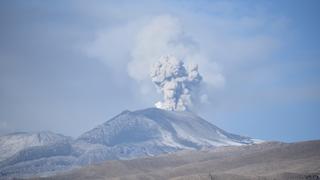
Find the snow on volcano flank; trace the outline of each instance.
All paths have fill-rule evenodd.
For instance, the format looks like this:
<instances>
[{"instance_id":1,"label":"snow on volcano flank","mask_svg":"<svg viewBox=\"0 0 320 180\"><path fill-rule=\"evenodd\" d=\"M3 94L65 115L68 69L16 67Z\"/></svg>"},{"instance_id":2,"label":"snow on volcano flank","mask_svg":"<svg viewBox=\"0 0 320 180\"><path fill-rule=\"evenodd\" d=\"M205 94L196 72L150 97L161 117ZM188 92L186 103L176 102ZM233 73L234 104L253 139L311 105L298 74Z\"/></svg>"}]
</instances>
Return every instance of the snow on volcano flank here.
<instances>
[{"instance_id":1,"label":"snow on volcano flank","mask_svg":"<svg viewBox=\"0 0 320 180\"><path fill-rule=\"evenodd\" d=\"M154 65L151 70L151 77L153 82L159 89L163 95L163 101L160 101L155 104L156 107L162 109L176 111L189 111L192 107L192 101L194 97L191 96L195 93L191 92L197 87L198 87L202 79L202 78L198 71L198 67L196 64L190 65L185 68L184 63L180 60L173 56L164 56L156 63Z\"/></svg>"}]
</instances>

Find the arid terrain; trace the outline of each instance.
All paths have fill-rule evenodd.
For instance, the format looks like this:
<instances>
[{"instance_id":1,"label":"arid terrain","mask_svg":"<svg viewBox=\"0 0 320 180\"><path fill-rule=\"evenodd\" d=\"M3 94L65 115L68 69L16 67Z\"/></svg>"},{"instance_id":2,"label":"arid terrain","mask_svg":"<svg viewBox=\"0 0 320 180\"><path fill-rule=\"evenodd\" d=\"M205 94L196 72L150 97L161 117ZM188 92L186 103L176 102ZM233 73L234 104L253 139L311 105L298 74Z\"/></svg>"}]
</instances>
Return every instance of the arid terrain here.
<instances>
[{"instance_id":1,"label":"arid terrain","mask_svg":"<svg viewBox=\"0 0 320 180\"><path fill-rule=\"evenodd\" d=\"M73 170L73 171L50 177L34 178L37 179L62 179L76 179L80 180L91 179L112 179L117 180L150 179L193 180L211 179L218 180L229 180L234 179L241 180L262 179L260 180L288 179L301 180L299 179L311 180L320 179L320 140L294 143L267 142L255 145L222 147L197 151L186 151L154 157L122 161L107 161L103 163Z\"/></svg>"}]
</instances>

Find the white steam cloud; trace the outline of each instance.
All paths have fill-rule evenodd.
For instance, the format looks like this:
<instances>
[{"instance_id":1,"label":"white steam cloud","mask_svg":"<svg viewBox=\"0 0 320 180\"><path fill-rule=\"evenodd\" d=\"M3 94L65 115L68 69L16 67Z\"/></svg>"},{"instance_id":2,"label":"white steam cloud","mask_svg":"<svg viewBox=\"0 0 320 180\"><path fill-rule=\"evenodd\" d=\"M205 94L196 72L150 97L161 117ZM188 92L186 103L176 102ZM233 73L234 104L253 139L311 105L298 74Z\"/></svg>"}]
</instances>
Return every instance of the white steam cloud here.
<instances>
[{"instance_id":1,"label":"white steam cloud","mask_svg":"<svg viewBox=\"0 0 320 180\"><path fill-rule=\"evenodd\" d=\"M184 63L173 56L162 56L158 62L153 65L151 72L151 77L153 82L159 89L163 95L163 101L160 101L155 104L157 108L166 109L166 110L183 111L192 109L193 103L192 90L198 87L202 79L198 71L198 66L193 64L185 68Z\"/></svg>"},{"instance_id":2,"label":"white steam cloud","mask_svg":"<svg viewBox=\"0 0 320 180\"><path fill-rule=\"evenodd\" d=\"M136 80L140 81L145 80L149 80L149 71L146 71L146 67L151 67L154 63L158 61L160 57L170 54L182 59L190 55L194 51L195 45L190 38L186 36L182 29L182 26L178 18L168 15L161 15L153 18L144 25L137 33L135 37L135 42L132 49L131 54L132 58L128 64L128 70L129 76Z\"/></svg>"},{"instance_id":3,"label":"white steam cloud","mask_svg":"<svg viewBox=\"0 0 320 180\"><path fill-rule=\"evenodd\" d=\"M179 19L170 15L161 15L153 18L143 25L134 38L134 42L131 52L131 59L127 66L129 76L139 82L141 88L140 91L143 95L148 95L152 94L152 84L150 84L150 72L148 69L152 68L151 77L153 82L164 96L163 100L156 103L156 107L169 110L176 110L180 111L187 110L194 110L195 104L200 102L208 103L209 99L205 89L197 88L202 80L205 87L223 87L224 83L224 78L219 69L218 65L206 57L205 53L201 52L201 48L193 38L184 31L184 27ZM201 77L198 72L197 65L190 66L197 63L201 68ZM181 61L182 59L186 66Z\"/></svg>"},{"instance_id":4,"label":"white steam cloud","mask_svg":"<svg viewBox=\"0 0 320 180\"><path fill-rule=\"evenodd\" d=\"M143 103L149 103L155 101L157 97L154 92L155 89L150 80L150 67L153 73L160 73L152 75L152 80L164 97L156 106L160 108L175 110L195 110L199 107L194 104L202 103L206 104L211 103L210 92L215 88L220 88L224 86L225 80L220 67L216 62L212 61L212 56L206 51L207 45L199 42L199 34L190 30L183 21L176 17L171 15L160 15L136 20L122 26L98 33L98 37L86 50L89 56L103 60L109 66L111 66L116 76L121 77L125 65L129 77L135 80L140 89L139 93L134 96L144 96ZM168 76L175 73L170 70L165 70L164 67L172 67L182 71L182 74ZM190 64L197 64L201 69L201 77L197 70L197 66L190 66ZM168 61L162 60L168 55L172 55L167 57ZM201 80L201 88L196 87L200 84ZM185 64L180 62L182 59ZM204 44L206 48L202 47ZM168 73L164 75L163 72ZM161 76L165 77L163 80Z\"/></svg>"}]
</instances>

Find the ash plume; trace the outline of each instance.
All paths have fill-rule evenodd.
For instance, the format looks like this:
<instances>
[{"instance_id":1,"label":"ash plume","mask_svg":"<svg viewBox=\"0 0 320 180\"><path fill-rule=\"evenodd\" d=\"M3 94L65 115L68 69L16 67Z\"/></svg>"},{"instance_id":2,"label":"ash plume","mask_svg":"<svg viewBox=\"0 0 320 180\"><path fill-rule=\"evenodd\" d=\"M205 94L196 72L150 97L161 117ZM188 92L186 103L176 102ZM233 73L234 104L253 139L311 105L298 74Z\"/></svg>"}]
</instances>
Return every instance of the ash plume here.
<instances>
[{"instance_id":1,"label":"ash plume","mask_svg":"<svg viewBox=\"0 0 320 180\"><path fill-rule=\"evenodd\" d=\"M163 95L163 101L159 101L154 105L158 108L175 111L188 111L192 109L193 104L192 102L195 97L192 96L196 93L192 93L199 85L202 79L202 78L198 71L198 67L196 64L185 67L182 61L173 56L162 56L159 61L154 64L151 70L151 77L153 82L157 87Z\"/></svg>"}]
</instances>

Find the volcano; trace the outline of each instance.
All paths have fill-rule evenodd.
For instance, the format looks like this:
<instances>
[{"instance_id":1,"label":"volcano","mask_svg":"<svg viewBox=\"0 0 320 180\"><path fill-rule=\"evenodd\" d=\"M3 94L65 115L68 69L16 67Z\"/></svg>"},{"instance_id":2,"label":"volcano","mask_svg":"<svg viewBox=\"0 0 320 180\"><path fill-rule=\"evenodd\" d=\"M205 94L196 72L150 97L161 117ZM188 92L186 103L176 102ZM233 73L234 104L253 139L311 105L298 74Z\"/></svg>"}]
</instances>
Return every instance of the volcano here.
<instances>
[{"instance_id":1,"label":"volcano","mask_svg":"<svg viewBox=\"0 0 320 180\"><path fill-rule=\"evenodd\" d=\"M156 108L150 108L131 112L129 111L125 111L99 126L81 135L77 140L78 143L97 144L105 146L110 152L115 159L128 159L135 158L139 156L150 156L187 149L190 150L196 150L204 148L235 145L253 144L260 141L251 138L229 133L221 129L198 116L190 112L184 111L169 111Z\"/></svg>"},{"instance_id":2,"label":"volcano","mask_svg":"<svg viewBox=\"0 0 320 180\"><path fill-rule=\"evenodd\" d=\"M171 153L183 150L198 150L208 148L213 148L223 146L235 146L255 144L262 141L247 137L233 134L225 131L212 124L193 113L185 111L169 111L156 108L149 108L144 110L132 111L125 111L114 117L102 124L84 133L75 139L49 132L35 133L16 133L7 135L0 137L1 144L6 144L11 146L0 146L0 152L6 152L0 163L0 176L7 177L22 177L38 175L49 175L60 171L74 169L72 168L97 163L109 160L125 160ZM33 143L25 143L26 139Z\"/></svg>"}]
</instances>

